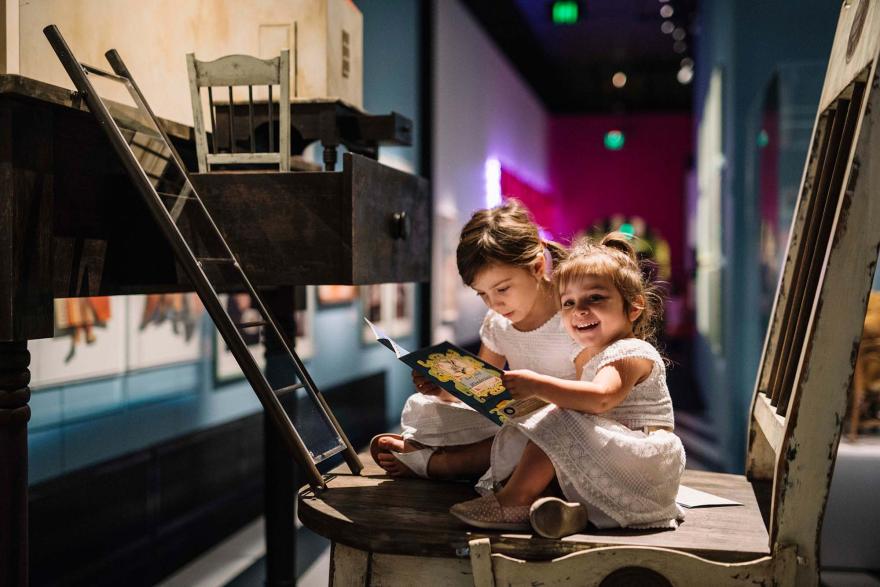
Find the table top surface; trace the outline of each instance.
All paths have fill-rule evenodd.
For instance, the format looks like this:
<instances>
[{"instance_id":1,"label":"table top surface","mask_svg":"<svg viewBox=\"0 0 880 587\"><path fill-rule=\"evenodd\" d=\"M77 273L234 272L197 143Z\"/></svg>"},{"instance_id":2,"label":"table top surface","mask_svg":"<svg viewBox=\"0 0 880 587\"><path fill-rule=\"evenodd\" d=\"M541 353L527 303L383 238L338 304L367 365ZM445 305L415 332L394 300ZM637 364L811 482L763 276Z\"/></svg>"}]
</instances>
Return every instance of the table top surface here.
<instances>
[{"instance_id":1,"label":"table top surface","mask_svg":"<svg viewBox=\"0 0 880 587\"><path fill-rule=\"evenodd\" d=\"M472 538L490 537L494 552L532 560L552 558L601 546L644 546L676 549L715 560L731 562L752 560L769 554L769 537L751 484L744 476L686 470L682 484L740 502L742 506L685 509L685 521L676 530L598 530L590 526L586 532L558 540L545 539L529 533L496 533L470 528L447 512L451 505L475 497L471 484L390 477L374 464L368 453L360 456L365 467L360 476L351 474L344 465L332 471L328 477L327 488L316 495L309 487L299 492L299 516L305 526L332 540L359 549L374 552L423 556L457 556Z\"/></svg>"}]
</instances>

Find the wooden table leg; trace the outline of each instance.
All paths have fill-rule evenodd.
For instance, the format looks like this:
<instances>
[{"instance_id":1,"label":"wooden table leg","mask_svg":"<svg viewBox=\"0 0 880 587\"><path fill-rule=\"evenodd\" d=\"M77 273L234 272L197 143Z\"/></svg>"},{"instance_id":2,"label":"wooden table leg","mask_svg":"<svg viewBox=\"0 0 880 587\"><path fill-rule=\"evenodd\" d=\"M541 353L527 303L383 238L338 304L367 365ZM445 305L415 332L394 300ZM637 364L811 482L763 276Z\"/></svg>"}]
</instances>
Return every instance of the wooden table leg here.
<instances>
[{"instance_id":1,"label":"wooden table leg","mask_svg":"<svg viewBox=\"0 0 880 587\"><path fill-rule=\"evenodd\" d=\"M362 587L368 585L369 573L369 552L356 549L332 541L331 546L331 561L329 586L334 587Z\"/></svg>"},{"instance_id":2,"label":"wooden table leg","mask_svg":"<svg viewBox=\"0 0 880 587\"><path fill-rule=\"evenodd\" d=\"M0 342L0 587L28 586L28 465L27 424L30 417L29 365L30 359L26 341Z\"/></svg>"},{"instance_id":3,"label":"wooden table leg","mask_svg":"<svg viewBox=\"0 0 880 587\"><path fill-rule=\"evenodd\" d=\"M335 171L337 160L337 147L338 145L330 143L323 143L323 160L325 168L324 171Z\"/></svg>"},{"instance_id":4,"label":"wooden table leg","mask_svg":"<svg viewBox=\"0 0 880 587\"><path fill-rule=\"evenodd\" d=\"M287 587L296 585L296 541L295 510L297 485L295 464L283 440L267 415L264 419L265 457L265 499L266 587ZM264 301L274 317L283 336L293 345L296 330L295 319L294 288L284 287L264 294ZM267 340L266 349L266 378L273 388L291 385L292 367L288 356L283 349ZM296 393L289 393L280 399L291 419L295 416L296 402Z\"/></svg>"}]
</instances>

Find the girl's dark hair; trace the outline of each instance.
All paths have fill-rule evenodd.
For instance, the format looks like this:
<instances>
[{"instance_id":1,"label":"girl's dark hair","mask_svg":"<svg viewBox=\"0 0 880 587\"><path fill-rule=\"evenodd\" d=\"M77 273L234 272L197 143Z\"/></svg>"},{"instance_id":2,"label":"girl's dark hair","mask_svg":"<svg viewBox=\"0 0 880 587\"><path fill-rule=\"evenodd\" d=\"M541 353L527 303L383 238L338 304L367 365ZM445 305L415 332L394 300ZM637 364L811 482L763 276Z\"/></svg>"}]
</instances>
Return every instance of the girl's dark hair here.
<instances>
[{"instance_id":1,"label":"girl's dark hair","mask_svg":"<svg viewBox=\"0 0 880 587\"><path fill-rule=\"evenodd\" d=\"M656 345L656 335L662 315L662 301L661 288L647 280L643 272L635 250L624 233L612 232L605 236L599 244L587 238L579 239L572 244L568 258L560 263L553 275L554 284L558 291L563 291L566 285L587 276L601 275L610 277L624 300L624 309L628 313L633 306L642 310L639 316L633 323L633 332L635 336Z\"/></svg>"},{"instance_id":2,"label":"girl's dark hair","mask_svg":"<svg viewBox=\"0 0 880 587\"><path fill-rule=\"evenodd\" d=\"M475 212L462 230L456 253L458 270L462 279L466 285L471 285L480 271L493 264L511 265L527 269L543 256L545 249L549 252L554 267L568 256L566 248L556 242L543 240L540 236L538 227L527 210L518 200L510 199L500 206Z\"/></svg>"}]
</instances>

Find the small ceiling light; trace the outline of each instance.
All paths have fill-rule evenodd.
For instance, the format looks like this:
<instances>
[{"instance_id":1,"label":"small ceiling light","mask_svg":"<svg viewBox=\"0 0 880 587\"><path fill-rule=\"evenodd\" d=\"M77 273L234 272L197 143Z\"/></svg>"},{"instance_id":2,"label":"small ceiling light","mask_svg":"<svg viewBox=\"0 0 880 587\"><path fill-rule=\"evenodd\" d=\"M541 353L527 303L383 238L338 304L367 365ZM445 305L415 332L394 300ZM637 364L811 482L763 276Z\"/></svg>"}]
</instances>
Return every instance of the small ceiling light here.
<instances>
[{"instance_id":1,"label":"small ceiling light","mask_svg":"<svg viewBox=\"0 0 880 587\"><path fill-rule=\"evenodd\" d=\"M681 60L680 65L682 67L686 67L693 68L694 64L694 61L690 57L686 57Z\"/></svg>"},{"instance_id":2,"label":"small ceiling light","mask_svg":"<svg viewBox=\"0 0 880 587\"><path fill-rule=\"evenodd\" d=\"M606 149L613 151L618 151L623 148L625 141L625 136L623 132L619 130L611 130L605 134L603 142Z\"/></svg>"},{"instance_id":3,"label":"small ceiling light","mask_svg":"<svg viewBox=\"0 0 880 587\"><path fill-rule=\"evenodd\" d=\"M673 30L672 35L673 39L677 41L683 41L686 36L686 32L682 27L678 27Z\"/></svg>"},{"instance_id":4,"label":"small ceiling light","mask_svg":"<svg viewBox=\"0 0 880 587\"><path fill-rule=\"evenodd\" d=\"M675 53L681 54L685 52L687 49L687 44L682 41L676 41L673 45L673 49Z\"/></svg>"},{"instance_id":5,"label":"small ceiling light","mask_svg":"<svg viewBox=\"0 0 880 587\"><path fill-rule=\"evenodd\" d=\"M671 34L675 29L675 25L670 20L665 20L661 25L661 31L665 34Z\"/></svg>"},{"instance_id":6,"label":"small ceiling light","mask_svg":"<svg viewBox=\"0 0 880 587\"><path fill-rule=\"evenodd\" d=\"M625 73L618 71L612 77L612 83L615 88L622 88L626 85L627 81L627 77Z\"/></svg>"},{"instance_id":7,"label":"small ceiling light","mask_svg":"<svg viewBox=\"0 0 880 587\"><path fill-rule=\"evenodd\" d=\"M579 18L579 4L577 0L555 0L551 6L551 12L552 22L557 25L571 25L576 24Z\"/></svg>"},{"instance_id":8,"label":"small ceiling light","mask_svg":"<svg viewBox=\"0 0 880 587\"><path fill-rule=\"evenodd\" d=\"M669 18L673 16L674 12L674 8L668 4L664 4L660 9L660 15L664 18Z\"/></svg>"},{"instance_id":9,"label":"small ceiling light","mask_svg":"<svg viewBox=\"0 0 880 587\"><path fill-rule=\"evenodd\" d=\"M683 85L687 85L692 81L694 73L692 68L688 67L681 67L677 74L677 81Z\"/></svg>"}]
</instances>

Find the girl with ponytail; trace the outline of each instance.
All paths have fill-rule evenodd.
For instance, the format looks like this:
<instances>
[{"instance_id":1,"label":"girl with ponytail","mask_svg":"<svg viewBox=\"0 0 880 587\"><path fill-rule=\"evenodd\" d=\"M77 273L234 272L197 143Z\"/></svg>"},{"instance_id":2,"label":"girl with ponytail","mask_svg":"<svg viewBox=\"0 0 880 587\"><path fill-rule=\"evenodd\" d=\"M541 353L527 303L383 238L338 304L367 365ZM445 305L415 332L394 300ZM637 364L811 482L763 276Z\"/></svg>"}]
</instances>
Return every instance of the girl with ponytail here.
<instances>
[{"instance_id":1,"label":"girl with ponytail","mask_svg":"<svg viewBox=\"0 0 880 587\"><path fill-rule=\"evenodd\" d=\"M462 281L474 290L488 308L480 330L481 346L479 357L498 368L526 369L564 379L575 379L575 367L567 357L578 348L562 324L559 303L551 278L554 268L567 257L567 250L559 244L542 239L538 228L523 205L515 200L508 200L501 206L477 211L463 228L457 250L457 264ZM380 434L371 441L371 452L375 461L391 475L439 478L477 478L488 470L492 440L500 428L477 412L414 372L413 379L417 392L408 399L401 416L402 434Z\"/></svg>"}]
</instances>

